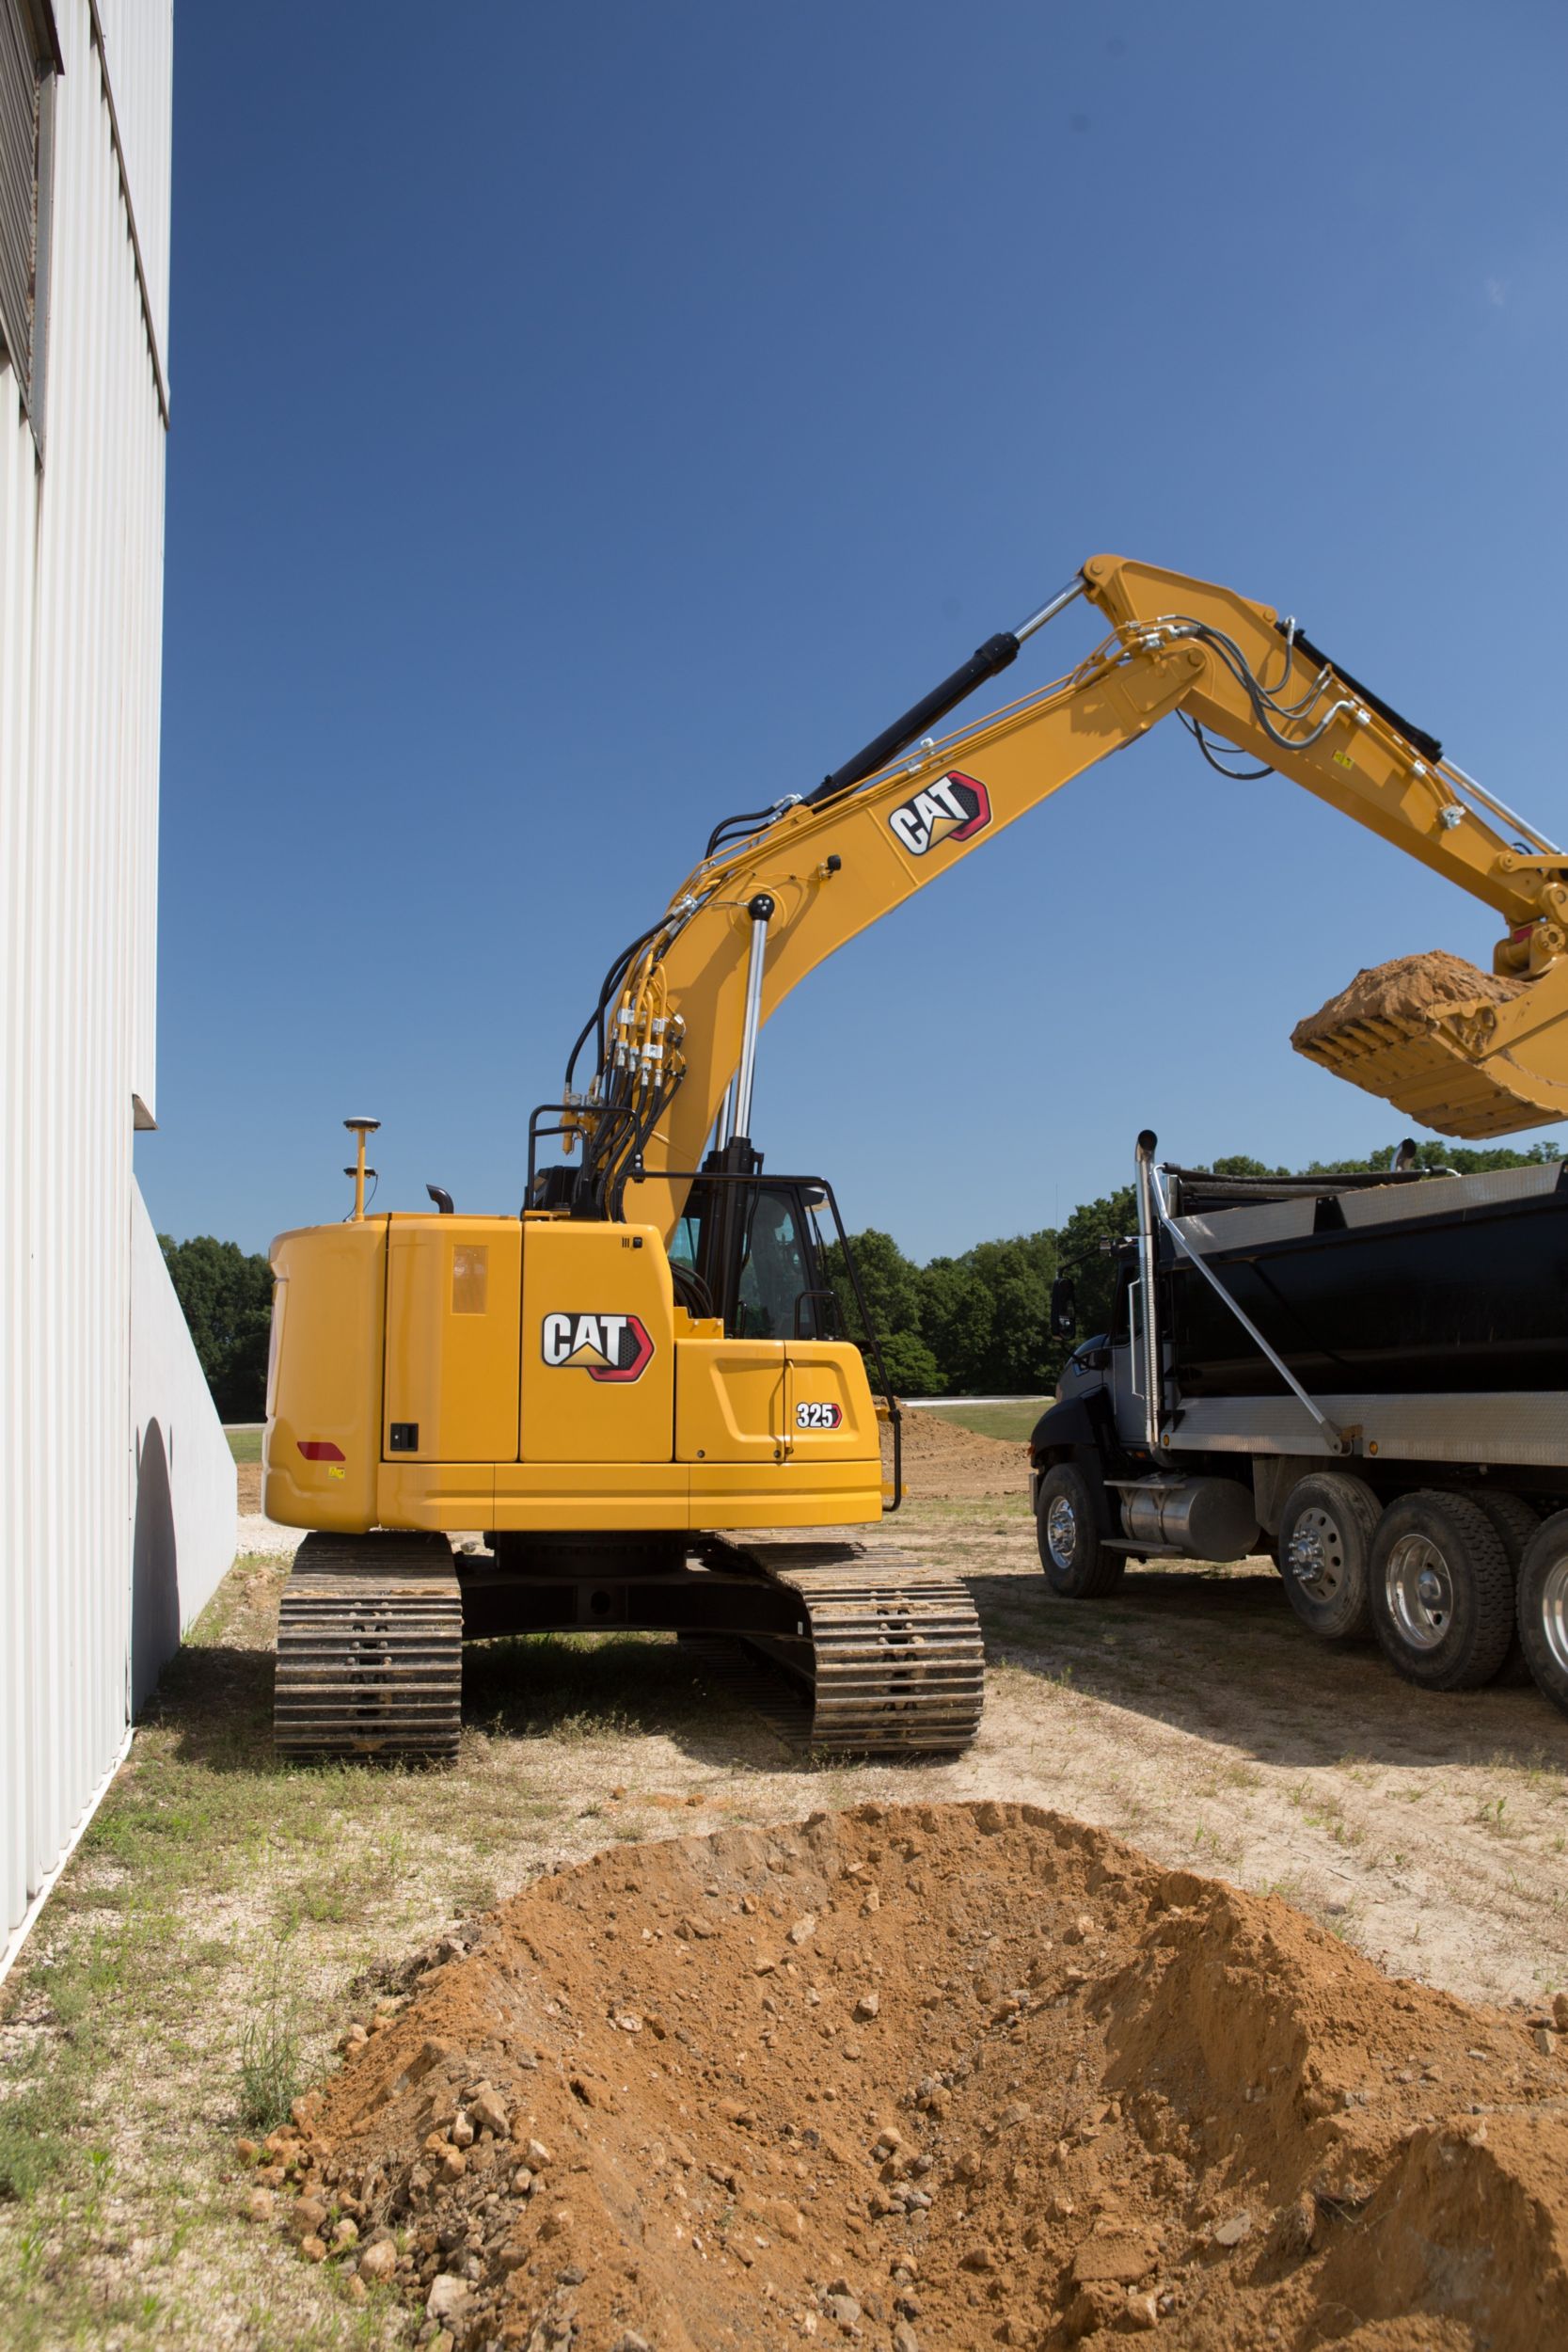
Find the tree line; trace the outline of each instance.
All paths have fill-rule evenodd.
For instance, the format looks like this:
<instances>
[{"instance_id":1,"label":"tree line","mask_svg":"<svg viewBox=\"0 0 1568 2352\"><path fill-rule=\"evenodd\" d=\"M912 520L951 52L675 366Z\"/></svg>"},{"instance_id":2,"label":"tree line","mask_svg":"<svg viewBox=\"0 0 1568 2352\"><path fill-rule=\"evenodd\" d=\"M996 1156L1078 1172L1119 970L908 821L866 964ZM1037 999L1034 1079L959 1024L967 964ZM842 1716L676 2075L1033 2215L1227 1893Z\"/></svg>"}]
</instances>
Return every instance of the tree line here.
<instances>
[{"instance_id":1,"label":"tree line","mask_svg":"<svg viewBox=\"0 0 1568 2352\"><path fill-rule=\"evenodd\" d=\"M1071 1343L1053 1339L1049 1327L1049 1294L1057 1272L1070 1267L1075 1279L1081 1333L1103 1329L1109 1318L1115 1267L1099 1245L1126 1236L1136 1223L1131 1184L1076 1208L1060 1228L979 1243L962 1254L916 1263L882 1231L870 1228L850 1239L864 1293L894 1389L904 1395L1045 1393L1054 1386ZM264 1417L272 1284L267 1258L206 1235L179 1242L160 1234L161 1247L217 1410L225 1422L256 1422ZM1428 1142L1418 1148L1418 1165L1465 1173L1549 1162L1563 1156L1560 1143L1544 1141L1522 1152ZM1245 1155L1223 1156L1212 1163L1216 1174L1268 1176L1386 1172L1395 1155L1391 1146L1360 1159L1313 1163L1304 1171L1290 1171ZM836 1243L828 1254L847 1332L861 1327Z\"/></svg>"}]
</instances>

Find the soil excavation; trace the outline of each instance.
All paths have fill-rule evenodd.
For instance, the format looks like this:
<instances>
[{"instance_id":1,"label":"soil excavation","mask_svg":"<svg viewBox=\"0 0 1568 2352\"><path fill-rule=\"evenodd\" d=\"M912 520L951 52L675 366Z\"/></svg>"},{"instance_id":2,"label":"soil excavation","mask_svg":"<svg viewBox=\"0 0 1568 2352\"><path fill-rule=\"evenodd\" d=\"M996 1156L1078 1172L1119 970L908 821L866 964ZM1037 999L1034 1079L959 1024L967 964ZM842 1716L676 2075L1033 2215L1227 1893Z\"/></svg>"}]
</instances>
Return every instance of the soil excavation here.
<instances>
[{"instance_id":1,"label":"soil excavation","mask_svg":"<svg viewBox=\"0 0 1568 2352\"><path fill-rule=\"evenodd\" d=\"M1538 2014L1483 2010L1380 1971L1284 1902L1158 1866L1110 1836L1030 1805L990 1802L816 1812L800 1826L615 1847L539 1881L367 1994L341 2069L254 2157L250 2208L344 2271L355 2296L380 2283L413 2306L423 2342L522 2352L670 2352L847 2342L921 2352L995 2343L1053 2348L1121 2331L1203 2352L1278 2345L1526 2352L1568 2339L1568 2002Z\"/></svg>"}]
</instances>

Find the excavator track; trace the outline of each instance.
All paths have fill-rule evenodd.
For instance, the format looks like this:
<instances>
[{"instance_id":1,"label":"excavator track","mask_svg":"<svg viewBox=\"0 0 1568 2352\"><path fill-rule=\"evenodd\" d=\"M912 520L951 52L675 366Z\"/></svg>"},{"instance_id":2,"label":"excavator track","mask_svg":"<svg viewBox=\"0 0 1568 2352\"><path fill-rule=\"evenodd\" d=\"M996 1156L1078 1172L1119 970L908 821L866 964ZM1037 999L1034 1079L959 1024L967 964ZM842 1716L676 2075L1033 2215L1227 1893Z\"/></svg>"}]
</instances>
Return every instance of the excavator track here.
<instances>
[{"instance_id":1,"label":"excavator track","mask_svg":"<svg viewBox=\"0 0 1568 2352\"><path fill-rule=\"evenodd\" d=\"M803 1743L823 1752L956 1754L973 1742L984 1704L984 1641L973 1600L962 1583L903 1554L851 1543L799 1542L739 1544L715 1538L705 1549L717 1564L750 1565L797 1597L801 1612L796 1637L752 1636L740 1646L785 1669L804 1699L799 1734Z\"/></svg>"},{"instance_id":2,"label":"excavator track","mask_svg":"<svg viewBox=\"0 0 1568 2352\"><path fill-rule=\"evenodd\" d=\"M300 1546L280 1603L275 1671L274 1737L276 1749L288 1754L448 1759L457 1753L461 1712L463 1615L451 1548L443 1535L374 1533L357 1536L309 1534Z\"/></svg>"},{"instance_id":3,"label":"excavator track","mask_svg":"<svg viewBox=\"0 0 1568 2352\"><path fill-rule=\"evenodd\" d=\"M708 1537L700 1548L710 1567L728 1571L731 1592L775 1588L759 1630L756 1608L739 1606L734 1633L724 1630L728 1608L703 1611L701 1632L685 1632L718 1680L793 1742L820 1751L863 1754L956 1754L974 1739L983 1707L984 1648L974 1607L962 1584L900 1553L847 1543L787 1541L750 1544ZM445 1536L378 1532L355 1537L312 1534L301 1544L280 1604L275 1676L275 1746L285 1753L441 1759L456 1756L460 1727L465 1602L454 1559ZM689 1600L676 1581L675 1606L650 1613L638 1605L673 1580L630 1579L613 1623L679 1629L712 1581L692 1568ZM475 1592L468 1595L480 1633L578 1625L575 1585L545 1619L486 1615Z\"/></svg>"}]
</instances>

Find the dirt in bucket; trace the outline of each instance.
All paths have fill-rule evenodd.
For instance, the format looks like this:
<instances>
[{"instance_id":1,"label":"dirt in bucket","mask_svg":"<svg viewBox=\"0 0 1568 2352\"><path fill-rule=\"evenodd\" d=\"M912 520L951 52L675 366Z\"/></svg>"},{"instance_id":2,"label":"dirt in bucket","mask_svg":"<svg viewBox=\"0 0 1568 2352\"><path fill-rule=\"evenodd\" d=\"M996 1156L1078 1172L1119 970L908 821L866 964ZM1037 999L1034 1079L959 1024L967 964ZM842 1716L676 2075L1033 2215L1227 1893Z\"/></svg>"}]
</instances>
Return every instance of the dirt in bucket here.
<instances>
[{"instance_id":1,"label":"dirt in bucket","mask_svg":"<svg viewBox=\"0 0 1568 2352\"><path fill-rule=\"evenodd\" d=\"M359 2297L379 2284L413 2305L421 2342L520 2352L673 2352L847 2343L921 2352L998 2344L1056 2348L1109 2333L1147 2333L1193 2352L1310 2345L1529 2352L1568 2339L1568 1998L1535 2018L1485 2010L1381 1972L1283 1902L1157 1866L1107 1836L1029 1805L985 1803L816 1813L801 1826L613 1849L539 1882L381 1988L380 2010L351 2031L341 2071L254 2155L252 2207L275 2217Z\"/></svg>"},{"instance_id":2,"label":"dirt in bucket","mask_svg":"<svg viewBox=\"0 0 1568 2352\"><path fill-rule=\"evenodd\" d=\"M1462 1006L1508 1004L1520 994L1525 984L1502 979L1447 951L1435 950L1395 960L1359 971L1348 987L1293 1027L1291 1041L1295 1050L1306 1053L1320 1040L1361 1023L1393 1023L1421 1026Z\"/></svg>"}]
</instances>

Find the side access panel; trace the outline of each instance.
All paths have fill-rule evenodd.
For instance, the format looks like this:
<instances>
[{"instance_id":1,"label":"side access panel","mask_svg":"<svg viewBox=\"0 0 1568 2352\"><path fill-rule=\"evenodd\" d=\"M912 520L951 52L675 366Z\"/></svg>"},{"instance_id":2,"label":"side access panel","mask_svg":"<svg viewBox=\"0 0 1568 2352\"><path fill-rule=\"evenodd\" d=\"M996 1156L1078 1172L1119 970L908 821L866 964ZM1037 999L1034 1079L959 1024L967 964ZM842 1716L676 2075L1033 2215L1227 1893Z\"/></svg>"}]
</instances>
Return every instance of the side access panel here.
<instances>
[{"instance_id":1,"label":"side access panel","mask_svg":"<svg viewBox=\"0 0 1568 2352\"><path fill-rule=\"evenodd\" d=\"M436 1216L389 1219L382 1452L388 1463L486 1464L516 1459L522 1229L516 1219Z\"/></svg>"},{"instance_id":2,"label":"side access panel","mask_svg":"<svg viewBox=\"0 0 1568 2352\"><path fill-rule=\"evenodd\" d=\"M520 1440L511 1451L523 1464L672 1463L673 1457L675 1367L673 1287L662 1239L655 1227L550 1220L523 1222Z\"/></svg>"}]
</instances>

